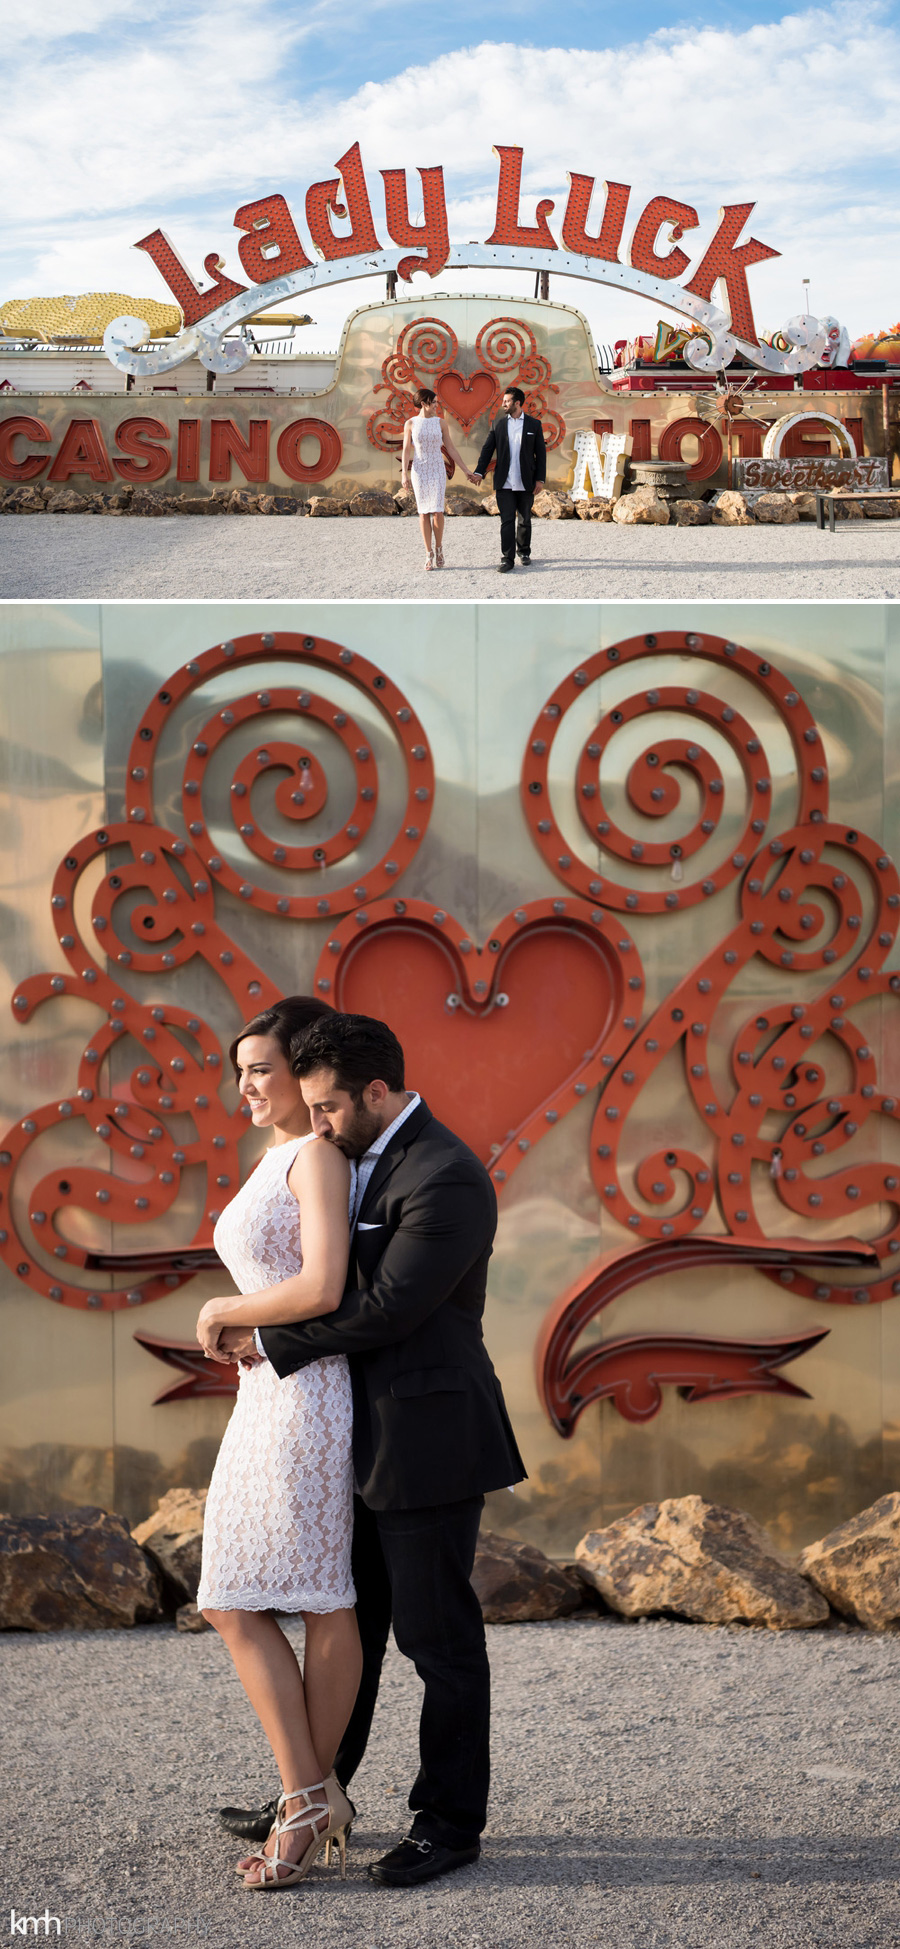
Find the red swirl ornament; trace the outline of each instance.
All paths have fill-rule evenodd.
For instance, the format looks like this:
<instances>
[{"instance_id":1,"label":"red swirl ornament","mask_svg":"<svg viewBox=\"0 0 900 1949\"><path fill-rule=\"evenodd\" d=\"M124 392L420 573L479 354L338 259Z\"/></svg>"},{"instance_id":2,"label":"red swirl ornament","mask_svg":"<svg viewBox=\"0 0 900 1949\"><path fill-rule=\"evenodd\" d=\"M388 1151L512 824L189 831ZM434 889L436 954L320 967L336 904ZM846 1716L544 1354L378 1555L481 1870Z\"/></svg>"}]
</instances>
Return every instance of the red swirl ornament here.
<instances>
[{"instance_id":1,"label":"red swirl ornament","mask_svg":"<svg viewBox=\"0 0 900 1949\"><path fill-rule=\"evenodd\" d=\"M363 900L379 898L391 889L418 849L428 825L433 804L434 770L425 732L399 688L373 664L359 654L329 640L280 631L234 639L191 660L160 689L137 730L128 759L128 818L136 823L152 820L154 755L167 718L190 693L223 668L237 670L258 661L295 662L334 672L372 699L399 747L406 767L407 796L403 818L383 858L360 880L358 874L339 889L303 895L261 888L226 863L213 844L202 810L202 783L211 756L236 725L289 712L300 724L314 720L327 725L351 757L357 784L356 804L349 820L321 849L282 849L262 841L254 820L246 820L248 849L288 873L301 859L317 870L353 852L374 809L378 783L371 749L346 712L299 687L258 691L225 706L194 741L185 770L183 789L184 816L193 842L211 879L260 910L302 918L343 913ZM296 745L296 764L310 755L302 744ZM282 763L287 758L284 742L279 740ZM246 776L236 774L234 784L246 784Z\"/></svg>"}]
</instances>

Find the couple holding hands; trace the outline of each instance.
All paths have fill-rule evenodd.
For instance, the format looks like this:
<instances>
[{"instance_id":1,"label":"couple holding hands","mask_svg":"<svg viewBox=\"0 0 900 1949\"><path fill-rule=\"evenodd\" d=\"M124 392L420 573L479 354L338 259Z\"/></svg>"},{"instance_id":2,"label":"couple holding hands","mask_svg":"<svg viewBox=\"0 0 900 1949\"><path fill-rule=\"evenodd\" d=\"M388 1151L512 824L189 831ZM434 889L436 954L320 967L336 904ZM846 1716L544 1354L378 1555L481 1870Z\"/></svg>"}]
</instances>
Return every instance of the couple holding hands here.
<instances>
[{"instance_id":1,"label":"couple holding hands","mask_svg":"<svg viewBox=\"0 0 900 1949\"><path fill-rule=\"evenodd\" d=\"M468 469L455 447L432 390L421 386L414 396L420 412L405 424L401 460L403 491L412 481L425 549L425 569L444 568L443 537L446 478L442 448L474 486L481 483L493 458L495 465L495 488L500 518L501 574L514 569L517 555L524 565L531 560L531 510L535 493L542 490L546 475L546 448L540 420L524 413L525 395L519 387L508 387L503 396L501 413L494 422L480 454L475 472Z\"/></svg>"},{"instance_id":2,"label":"couple holding hands","mask_svg":"<svg viewBox=\"0 0 900 1949\"><path fill-rule=\"evenodd\" d=\"M368 1740L389 1630L423 1682L419 1770L409 1798L411 1833L367 1870L374 1882L407 1887L478 1859L488 1794L490 1680L481 1610L470 1579L485 1492L523 1480L524 1468L482 1334L487 1270L496 1223L496 1199L485 1166L405 1085L403 1050L388 1026L369 1017L338 1014L312 997L290 997L251 1019L231 1044L232 1067L255 1128L271 1132L271 1145L216 1224L214 1244L240 1292L205 1303L197 1336L211 1358L240 1363L239 1395L221 1446L208 1493L198 1605L224 1640L270 1744L283 1788L278 1800L258 1810L223 1810L228 1830L265 1843L237 1864L245 1888L268 1892L304 1881L321 1852L339 1848L342 1872L355 1809L346 1792ZM301 1614L306 1625L303 1671L275 1614Z\"/></svg>"}]
</instances>

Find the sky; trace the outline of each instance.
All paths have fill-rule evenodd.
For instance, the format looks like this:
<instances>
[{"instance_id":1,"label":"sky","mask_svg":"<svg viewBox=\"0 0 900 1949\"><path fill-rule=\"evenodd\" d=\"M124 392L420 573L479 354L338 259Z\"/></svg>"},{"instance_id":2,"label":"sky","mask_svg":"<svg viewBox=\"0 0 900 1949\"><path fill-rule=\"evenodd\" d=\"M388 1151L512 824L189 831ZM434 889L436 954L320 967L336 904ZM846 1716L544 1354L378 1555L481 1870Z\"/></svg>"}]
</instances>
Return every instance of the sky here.
<instances>
[{"instance_id":1,"label":"sky","mask_svg":"<svg viewBox=\"0 0 900 1949\"><path fill-rule=\"evenodd\" d=\"M168 301L168 288L135 241L157 226L167 231L196 276L213 248L243 283L232 217L239 203L278 190L287 197L302 232L305 194L354 140L360 141L376 225L386 246L379 168L406 166L414 208L417 166L444 165L452 243L486 237L492 228L498 165L491 146L511 142L525 149L520 222L533 221L537 196L554 198L557 237L570 170L633 185L630 218L654 195L667 194L695 206L700 226L683 240L696 265L725 202L756 201L748 231L782 253L748 274L758 328L776 327L803 308L805 277L814 313L836 315L854 336L900 318L900 162L900 0L841 0L790 9L766 0L645 0L639 9L608 0L493 0L488 11L469 2L433 10L414 0L232 0L36 0L4 0L5 98L0 153L5 209L0 234L0 299L109 290ZM653 329L660 308L638 298L557 278L550 294L586 312L601 343ZM295 307L315 317L302 336L304 350L334 350L348 312L385 294L380 279L311 294ZM467 273L413 282L413 296L464 289L525 296L532 279Z\"/></svg>"}]
</instances>

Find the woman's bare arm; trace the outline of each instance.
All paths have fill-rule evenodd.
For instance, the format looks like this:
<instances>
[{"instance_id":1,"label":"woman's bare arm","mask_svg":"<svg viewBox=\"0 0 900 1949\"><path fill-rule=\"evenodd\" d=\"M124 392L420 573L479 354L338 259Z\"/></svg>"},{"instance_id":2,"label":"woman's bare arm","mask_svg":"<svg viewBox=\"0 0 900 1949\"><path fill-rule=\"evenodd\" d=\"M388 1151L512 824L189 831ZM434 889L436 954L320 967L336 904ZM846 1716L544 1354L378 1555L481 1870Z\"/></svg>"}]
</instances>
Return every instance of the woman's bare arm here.
<instances>
[{"instance_id":1,"label":"woman's bare arm","mask_svg":"<svg viewBox=\"0 0 900 1949\"><path fill-rule=\"evenodd\" d=\"M348 1207L350 1167L342 1152L321 1138L300 1148L288 1176L288 1184L297 1200L301 1216L302 1266L297 1275L257 1292L211 1299L201 1308L196 1335L207 1352L214 1353L222 1327L286 1324L321 1317L336 1310L344 1292L349 1254L349 1224Z\"/></svg>"},{"instance_id":2,"label":"woman's bare arm","mask_svg":"<svg viewBox=\"0 0 900 1949\"><path fill-rule=\"evenodd\" d=\"M453 463L459 466L465 477L471 481L473 477L465 462L454 445L445 421L441 418L439 422L442 438L442 444Z\"/></svg>"}]
</instances>

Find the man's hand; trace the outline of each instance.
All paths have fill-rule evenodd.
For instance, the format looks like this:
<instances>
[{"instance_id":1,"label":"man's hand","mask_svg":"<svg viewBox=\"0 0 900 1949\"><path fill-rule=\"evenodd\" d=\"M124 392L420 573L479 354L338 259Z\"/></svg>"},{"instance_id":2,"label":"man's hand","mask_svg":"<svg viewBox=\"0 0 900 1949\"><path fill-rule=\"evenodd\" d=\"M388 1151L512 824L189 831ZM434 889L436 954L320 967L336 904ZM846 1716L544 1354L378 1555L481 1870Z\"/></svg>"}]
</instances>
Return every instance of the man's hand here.
<instances>
[{"instance_id":1,"label":"man's hand","mask_svg":"<svg viewBox=\"0 0 900 1949\"><path fill-rule=\"evenodd\" d=\"M533 491L535 495L543 491L545 484L543 480L535 483Z\"/></svg>"},{"instance_id":2,"label":"man's hand","mask_svg":"<svg viewBox=\"0 0 900 1949\"><path fill-rule=\"evenodd\" d=\"M474 485L475 484L480 484L483 478L481 474L475 471L470 477Z\"/></svg>"}]
</instances>

